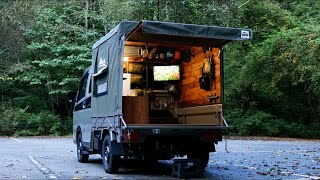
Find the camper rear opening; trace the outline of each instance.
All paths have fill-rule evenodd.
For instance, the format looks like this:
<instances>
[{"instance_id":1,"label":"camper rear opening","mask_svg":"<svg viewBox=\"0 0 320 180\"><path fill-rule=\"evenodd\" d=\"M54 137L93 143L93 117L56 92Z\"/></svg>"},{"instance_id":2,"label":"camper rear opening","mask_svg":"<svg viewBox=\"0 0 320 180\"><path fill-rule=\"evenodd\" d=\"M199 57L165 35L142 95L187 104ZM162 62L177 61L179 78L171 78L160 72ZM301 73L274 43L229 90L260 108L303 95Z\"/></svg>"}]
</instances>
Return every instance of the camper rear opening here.
<instances>
[{"instance_id":1,"label":"camper rear opening","mask_svg":"<svg viewBox=\"0 0 320 180\"><path fill-rule=\"evenodd\" d=\"M127 42L128 46L125 46L123 69L123 117L128 125L150 125L155 124L178 125L223 125L222 114L222 93L223 87L221 83L221 50L218 48L209 48L205 50L201 47L179 46L158 44L154 43L145 48L141 43Z\"/></svg>"}]
</instances>

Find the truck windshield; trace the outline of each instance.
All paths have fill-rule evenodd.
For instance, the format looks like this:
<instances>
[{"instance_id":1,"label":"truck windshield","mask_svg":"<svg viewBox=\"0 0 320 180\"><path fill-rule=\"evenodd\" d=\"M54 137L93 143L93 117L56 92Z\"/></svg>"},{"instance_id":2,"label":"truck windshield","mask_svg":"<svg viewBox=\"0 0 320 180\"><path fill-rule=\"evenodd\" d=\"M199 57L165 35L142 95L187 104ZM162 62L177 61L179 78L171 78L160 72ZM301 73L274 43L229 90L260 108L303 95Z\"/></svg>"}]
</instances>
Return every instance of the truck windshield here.
<instances>
[{"instance_id":1,"label":"truck windshield","mask_svg":"<svg viewBox=\"0 0 320 180\"><path fill-rule=\"evenodd\" d=\"M88 80L88 73L86 73L86 75L81 79L80 86L78 94L77 101L81 100L85 95L87 82Z\"/></svg>"}]
</instances>

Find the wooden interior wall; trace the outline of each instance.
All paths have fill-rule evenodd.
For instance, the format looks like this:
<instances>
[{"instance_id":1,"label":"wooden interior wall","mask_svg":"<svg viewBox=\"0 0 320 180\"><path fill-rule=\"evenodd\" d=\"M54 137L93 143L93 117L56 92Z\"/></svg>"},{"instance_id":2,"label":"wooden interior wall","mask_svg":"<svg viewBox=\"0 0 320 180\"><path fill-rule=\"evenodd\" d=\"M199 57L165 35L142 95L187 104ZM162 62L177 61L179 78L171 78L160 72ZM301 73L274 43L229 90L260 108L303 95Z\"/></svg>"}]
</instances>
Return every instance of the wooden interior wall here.
<instances>
[{"instance_id":1,"label":"wooden interior wall","mask_svg":"<svg viewBox=\"0 0 320 180\"><path fill-rule=\"evenodd\" d=\"M203 90L205 89L200 89L199 79L202 75L202 68L204 63L203 59L205 58L205 54L202 52L202 48L195 48L191 50L194 52L199 52L193 57L192 55L190 62L183 62L182 67L182 72L183 80L182 78L181 88L180 107L189 107L194 106L215 104L208 101L208 96L215 95L219 96L217 103L221 103L221 83L220 62L220 52L219 48L213 48L212 53L214 57L215 79L213 83L212 89L209 91Z\"/></svg>"},{"instance_id":2,"label":"wooden interior wall","mask_svg":"<svg viewBox=\"0 0 320 180\"><path fill-rule=\"evenodd\" d=\"M123 96L123 117L126 123L129 124L149 124L149 100L148 96Z\"/></svg>"}]
</instances>

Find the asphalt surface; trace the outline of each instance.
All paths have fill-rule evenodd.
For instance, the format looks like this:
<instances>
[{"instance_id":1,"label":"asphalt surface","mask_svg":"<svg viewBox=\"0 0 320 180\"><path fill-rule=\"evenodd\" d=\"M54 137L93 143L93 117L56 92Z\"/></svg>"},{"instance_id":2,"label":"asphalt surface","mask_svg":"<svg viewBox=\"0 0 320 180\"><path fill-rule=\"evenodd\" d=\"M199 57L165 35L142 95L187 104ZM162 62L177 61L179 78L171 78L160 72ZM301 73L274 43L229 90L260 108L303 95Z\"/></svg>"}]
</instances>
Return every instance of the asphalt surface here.
<instances>
[{"instance_id":1,"label":"asphalt surface","mask_svg":"<svg viewBox=\"0 0 320 180\"><path fill-rule=\"evenodd\" d=\"M130 162L126 166L122 166L118 174L111 175L104 172L99 155L91 155L88 163L78 163L76 156L76 147L70 138L18 138L2 137L0 147L0 179L171 179L171 161L161 161L152 167L144 165L138 162ZM320 141L313 142L300 140L281 141L259 140L227 140L228 153L225 149L225 141L219 143L216 147L217 152L210 154L210 161L203 177L194 177L194 179L289 179L320 179Z\"/></svg>"}]
</instances>

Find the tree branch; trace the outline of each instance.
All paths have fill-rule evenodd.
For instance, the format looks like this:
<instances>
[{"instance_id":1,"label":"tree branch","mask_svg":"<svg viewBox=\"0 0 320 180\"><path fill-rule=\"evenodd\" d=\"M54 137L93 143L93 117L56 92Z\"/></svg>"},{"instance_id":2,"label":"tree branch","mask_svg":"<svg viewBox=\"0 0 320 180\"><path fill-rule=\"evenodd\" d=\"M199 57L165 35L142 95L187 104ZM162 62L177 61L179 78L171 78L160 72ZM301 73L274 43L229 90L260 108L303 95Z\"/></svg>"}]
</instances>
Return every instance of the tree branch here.
<instances>
[{"instance_id":1,"label":"tree branch","mask_svg":"<svg viewBox=\"0 0 320 180\"><path fill-rule=\"evenodd\" d=\"M252 0L249 0L247 1L241 5L237 7L239 8L238 9L250 2Z\"/></svg>"}]
</instances>

